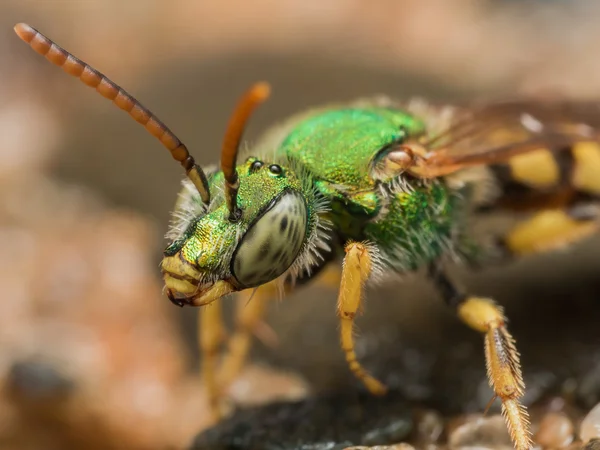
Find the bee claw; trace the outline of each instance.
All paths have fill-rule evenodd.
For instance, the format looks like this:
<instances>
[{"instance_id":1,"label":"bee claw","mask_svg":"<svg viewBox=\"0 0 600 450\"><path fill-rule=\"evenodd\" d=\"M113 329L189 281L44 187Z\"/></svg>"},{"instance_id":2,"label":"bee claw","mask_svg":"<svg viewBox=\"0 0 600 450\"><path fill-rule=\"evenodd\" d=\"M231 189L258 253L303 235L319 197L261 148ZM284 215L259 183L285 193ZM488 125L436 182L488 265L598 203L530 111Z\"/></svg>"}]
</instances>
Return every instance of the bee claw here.
<instances>
[{"instance_id":1,"label":"bee claw","mask_svg":"<svg viewBox=\"0 0 600 450\"><path fill-rule=\"evenodd\" d=\"M487 404L484 410L483 414L485 417L489 411L489 410L497 398L498 397L495 393Z\"/></svg>"}]
</instances>

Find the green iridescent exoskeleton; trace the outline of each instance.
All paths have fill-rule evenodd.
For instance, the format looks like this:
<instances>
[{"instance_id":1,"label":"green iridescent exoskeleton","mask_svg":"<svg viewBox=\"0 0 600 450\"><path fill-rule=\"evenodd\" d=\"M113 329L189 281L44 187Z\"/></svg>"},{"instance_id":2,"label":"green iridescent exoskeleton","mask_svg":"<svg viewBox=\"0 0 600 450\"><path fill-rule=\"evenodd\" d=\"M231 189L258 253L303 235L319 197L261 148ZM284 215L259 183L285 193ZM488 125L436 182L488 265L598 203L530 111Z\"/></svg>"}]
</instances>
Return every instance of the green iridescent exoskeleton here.
<instances>
[{"instance_id":1,"label":"green iridescent exoskeleton","mask_svg":"<svg viewBox=\"0 0 600 450\"><path fill-rule=\"evenodd\" d=\"M379 107L361 107L327 111L306 119L295 126L277 148L277 155L296 162L313 175L314 183L321 195L329 200L335 233L344 242L349 239L361 241L368 240L379 248L387 265L394 270L413 269L426 260L438 256L452 225L452 195L438 182L426 183L401 179L400 171L377 171L377 167L393 152L407 140L417 138L425 132L425 123L403 110Z\"/></svg>"},{"instance_id":2,"label":"green iridescent exoskeleton","mask_svg":"<svg viewBox=\"0 0 600 450\"><path fill-rule=\"evenodd\" d=\"M207 208L187 180L175 213L176 219L169 235L174 241L166 250L163 265L167 287L182 298L209 290L218 281L227 282L227 292L256 287L280 277L284 283L308 277L341 252L345 243L351 241L369 241L378 252L376 273L411 271L437 258L450 247L452 231L455 227L458 197L439 180L421 180L406 176L402 168L389 160L405 142L419 138L426 133L425 123L405 110L382 106L352 106L317 110L292 119L268 132L249 153L245 162L237 167L240 187L236 201L242 213L239 222L230 222L222 187L224 182L222 171L207 176L213 200Z\"/></svg>"}]
</instances>

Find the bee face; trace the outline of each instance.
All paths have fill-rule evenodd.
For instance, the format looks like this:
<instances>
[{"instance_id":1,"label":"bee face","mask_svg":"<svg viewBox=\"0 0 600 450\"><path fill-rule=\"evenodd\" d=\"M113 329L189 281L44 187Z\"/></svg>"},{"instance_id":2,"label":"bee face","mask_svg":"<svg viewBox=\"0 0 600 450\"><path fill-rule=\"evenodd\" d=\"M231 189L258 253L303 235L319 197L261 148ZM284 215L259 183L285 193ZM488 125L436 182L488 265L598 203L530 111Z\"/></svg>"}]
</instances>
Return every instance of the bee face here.
<instances>
[{"instance_id":1,"label":"bee face","mask_svg":"<svg viewBox=\"0 0 600 450\"><path fill-rule=\"evenodd\" d=\"M195 305L204 304L228 293L261 285L277 278L288 270L296 259L307 239L309 223L309 211L298 179L290 169L276 164L267 164L252 158L237 169L240 182L238 202L241 212L240 220L232 220L223 195L216 195L208 211L192 218L184 231L166 250L161 266L169 297L178 304L190 303ZM218 173L210 180L214 187L221 185L222 174Z\"/></svg>"}]
</instances>

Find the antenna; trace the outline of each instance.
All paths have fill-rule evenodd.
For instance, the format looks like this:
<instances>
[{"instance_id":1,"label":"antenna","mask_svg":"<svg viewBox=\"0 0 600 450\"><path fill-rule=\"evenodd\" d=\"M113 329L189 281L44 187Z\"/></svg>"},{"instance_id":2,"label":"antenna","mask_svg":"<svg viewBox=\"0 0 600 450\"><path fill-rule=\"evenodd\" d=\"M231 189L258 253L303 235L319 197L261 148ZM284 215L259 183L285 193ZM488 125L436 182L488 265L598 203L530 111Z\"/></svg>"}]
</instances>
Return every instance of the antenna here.
<instances>
[{"instance_id":1,"label":"antenna","mask_svg":"<svg viewBox=\"0 0 600 450\"><path fill-rule=\"evenodd\" d=\"M208 205L210 201L210 193L206 175L190 154L187 148L166 125L161 122L158 118L125 90L113 82L103 74L65 50L35 29L24 23L19 23L14 28L16 34L34 50L52 63L60 67L67 73L78 78L87 85L93 88L104 97L110 100L121 109L126 111L134 120L143 125L146 130L160 141L171 153L172 157L182 165L188 177L197 189L204 203Z\"/></svg>"},{"instance_id":2,"label":"antenna","mask_svg":"<svg viewBox=\"0 0 600 450\"><path fill-rule=\"evenodd\" d=\"M240 220L241 212L237 204L237 195L239 187L239 181L236 169L236 165L242 134L247 123L254 109L268 98L270 94L270 85L265 82L260 82L255 84L242 96L232 114L223 141L221 157L221 168L223 172L225 180L225 188L226 200L230 215L229 220L234 221Z\"/></svg>"}]
</instances>

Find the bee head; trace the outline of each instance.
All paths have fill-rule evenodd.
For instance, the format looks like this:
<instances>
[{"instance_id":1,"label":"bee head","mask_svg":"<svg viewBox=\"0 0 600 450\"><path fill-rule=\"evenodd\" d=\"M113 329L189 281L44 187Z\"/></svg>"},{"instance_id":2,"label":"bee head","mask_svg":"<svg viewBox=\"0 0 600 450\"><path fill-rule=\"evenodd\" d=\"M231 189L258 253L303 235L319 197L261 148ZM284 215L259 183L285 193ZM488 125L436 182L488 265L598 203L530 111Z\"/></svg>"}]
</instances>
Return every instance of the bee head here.
<instances>
[{"instance_id":1,"label":"bee head","mask_svg":"<svg viewBox=\"0 0 600 450\"><path fill-rule=\"evenodd\" d=\"M246 163L238 167L239 186L236 201L239 213L232 217L224 191L216 195L207 211L196 214L200 200L188 181L179 206L182 223L175 227L176 232L181 233L165 251L162 268L169 298L177 304L201 305L234 291L255 287L274 280L284 274L297 259L311 234L311 211L300 180L290 168L262 161L256 158L249 158ZM210 179L211 186L223 186L224 176L220 171Z\"/></svg>"}]
</instances>

